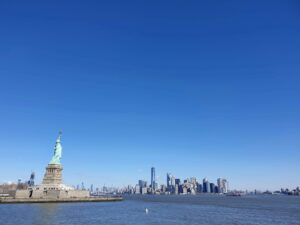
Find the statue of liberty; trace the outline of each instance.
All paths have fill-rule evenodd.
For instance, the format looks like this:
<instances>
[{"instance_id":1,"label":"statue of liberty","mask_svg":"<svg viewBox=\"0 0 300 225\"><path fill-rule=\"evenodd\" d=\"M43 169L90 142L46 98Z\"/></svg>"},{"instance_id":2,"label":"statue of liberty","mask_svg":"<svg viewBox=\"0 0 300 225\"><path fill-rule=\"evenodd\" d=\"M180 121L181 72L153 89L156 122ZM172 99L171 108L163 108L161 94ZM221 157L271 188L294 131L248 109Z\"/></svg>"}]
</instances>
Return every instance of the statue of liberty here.
<instances>
[{"instance_id":1,"label":"statue of liberty","mask_svg":"<svg viewBox=\"0 0 300 225\"><path fill-rule=\"evenodd\" d=\"M49 164L57 164L61 165L60 160L62 156L62 152L61 139L62 132L59 132L59 135L56 141L56 143L54 149L54 154Z\"/></svg>"}]
</instances>

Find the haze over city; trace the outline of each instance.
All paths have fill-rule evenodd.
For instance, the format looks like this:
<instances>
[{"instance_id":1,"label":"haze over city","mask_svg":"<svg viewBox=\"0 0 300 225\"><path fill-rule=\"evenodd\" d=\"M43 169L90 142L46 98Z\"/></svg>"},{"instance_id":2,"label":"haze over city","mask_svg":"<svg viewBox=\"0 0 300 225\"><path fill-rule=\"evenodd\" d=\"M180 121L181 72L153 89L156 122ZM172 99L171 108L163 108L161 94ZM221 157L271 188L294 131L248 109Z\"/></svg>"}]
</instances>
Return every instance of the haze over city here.
<instances>
[{"instance_id":1,"label":"haze over city","mask_svg":"<svg viewBox=\"0 0 300 225\"><path fill-rule=\"evenodd\" d=\"M158 184L166 184L166 174L170 172L179 178L196 177L200 180L206 177L213 182L220 177L227 178L231 189L266 189L293 188L299 185L298 169L300 153L300 69L299 65L300 51L300 26L299 3L295 1L244 2L235 1L216 4L194 1L184 4L180 1L162 2L116 2L102 3L94 2L87 5L83 2L61 3L58 8L54 3L30 2L15 3L6 1L0 3L0 24L1 28L0 43L0 160L0 183L28 179L31 172L35 170L37 183L42 180L45 167L50 159L58 132L62 130L64 177L66 183L76 185L82 182L86 184L117 186L134 185L138 179L150 180L150 167L155 166Z\"/></svg>"}]
</instances>

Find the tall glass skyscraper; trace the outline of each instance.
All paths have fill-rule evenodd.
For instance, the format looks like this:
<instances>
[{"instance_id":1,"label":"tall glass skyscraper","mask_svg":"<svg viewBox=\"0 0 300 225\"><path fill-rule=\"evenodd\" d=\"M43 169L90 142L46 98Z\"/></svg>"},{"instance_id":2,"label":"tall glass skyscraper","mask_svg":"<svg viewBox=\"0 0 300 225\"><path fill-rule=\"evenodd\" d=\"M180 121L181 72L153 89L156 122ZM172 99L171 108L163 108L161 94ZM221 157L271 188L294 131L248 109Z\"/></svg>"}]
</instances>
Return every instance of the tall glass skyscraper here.
<instances>
[{"instance_id":1,"label":"tall glass skyscraper","mask_svg":"<svg viewBox=\"0 0 300 225\"><path fill-rule=\"evenodd\" d=\"M205 177L203 180L203 192L206 192L204 193L209 192L210 192L210 185L207 179Z\"/></svg>"},{"instance_id":2,"label":"tall glass skyscraper","mask_svg":"<svg viewBox=\"0 0 300 225\"><path fill-rule=\"evenodd\" d=\"M156 182L155 179L155 169L153 166L151 169L151 185L152 191L154 191L156 187L155 182Z\"/></svg>"},{"instance_id":3,"label":"tall glass skyscraper","mask_svg":"<svg viewBox=\"0 0 300 225\"><path fill-rule=\"evenodd\" d=\"M169 173L167 173L167 189L169 189L171 185L171 174Z\"/></svg>"}]
</instances>

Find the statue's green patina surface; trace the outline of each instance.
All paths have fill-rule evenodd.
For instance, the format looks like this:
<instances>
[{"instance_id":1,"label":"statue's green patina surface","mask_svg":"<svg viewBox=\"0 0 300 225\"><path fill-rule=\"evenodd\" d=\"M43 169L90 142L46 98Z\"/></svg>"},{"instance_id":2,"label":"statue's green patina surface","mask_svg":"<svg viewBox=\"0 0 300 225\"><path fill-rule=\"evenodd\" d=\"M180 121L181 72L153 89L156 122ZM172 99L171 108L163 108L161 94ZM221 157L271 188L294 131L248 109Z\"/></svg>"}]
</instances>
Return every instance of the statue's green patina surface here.
<instances>
[{"instance_id":1,"label":"statue's green patina surface","mask_svg":"<svg viewBox=\"0 0 300 225\"><path fill-rule=\"evenodd\" d=\"M61 139L62 132L59 132L59 135L56 141L56 143L54 149L54 154L49 164L59 164L60 166L61 162L60 161L62 156L62 152Z\"/></svg>"}]
</instances>

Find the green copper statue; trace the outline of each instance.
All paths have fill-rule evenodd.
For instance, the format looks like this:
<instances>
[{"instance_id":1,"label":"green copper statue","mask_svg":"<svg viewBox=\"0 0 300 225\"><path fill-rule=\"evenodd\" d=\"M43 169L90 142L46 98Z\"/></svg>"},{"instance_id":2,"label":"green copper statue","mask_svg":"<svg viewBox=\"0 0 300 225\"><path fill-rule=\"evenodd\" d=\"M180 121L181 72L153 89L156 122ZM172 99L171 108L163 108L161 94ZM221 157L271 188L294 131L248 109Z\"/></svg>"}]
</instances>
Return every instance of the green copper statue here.
<instances>
[{"instance_id":1,"label":"green copper statue","mask_svg":"<svg viewBox=\"0 0 300 225\"><path fill-rule=\"evenodd\" d=\"M62 132L59 132L59 135L56 141L55 147L54 150L54 154L49 164L61 164L60 161L60 160L62 156L62 149L61 142L60 144Z\"/></svg>"}]
</instances>

